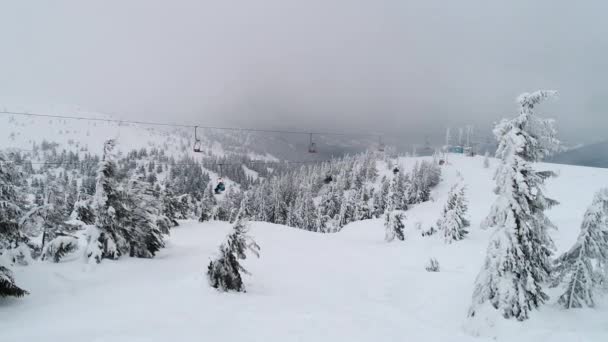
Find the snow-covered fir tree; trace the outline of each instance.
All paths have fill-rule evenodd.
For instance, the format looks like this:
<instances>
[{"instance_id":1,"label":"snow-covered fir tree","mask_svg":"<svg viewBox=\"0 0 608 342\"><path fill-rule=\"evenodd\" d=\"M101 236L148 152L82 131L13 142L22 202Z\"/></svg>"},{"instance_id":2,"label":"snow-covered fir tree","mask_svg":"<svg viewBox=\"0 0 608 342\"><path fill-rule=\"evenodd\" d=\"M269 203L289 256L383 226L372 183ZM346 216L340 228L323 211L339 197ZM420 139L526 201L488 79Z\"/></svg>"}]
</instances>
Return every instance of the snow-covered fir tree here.
<instances>
[{"instance_id":1,"label":"snow-covered fir tree","mask_svg":"<svg viewBox=\"0 0 608 342\"><path fill-rule=\"evenodd\" d=\"M213 185L209 184L203 194L201 202L201 214L199 218L200 222L208 221L212 219L215 206L218 205L213 191Z\"/></svg>"},{"instance_id":2,"label":"snow-covered fir tree","mask_svg":"<svg viewBox=\"0 0 608 342\"><path fill-rule=\"evenodd\" d=\"M10 265L10 261L6 257L5 253L24 239L23 235L20 231L18 221L22 211L19 205L20 201L17 186L20 176L10 161L9 162L1 152L0 155L0 297L13 296L20 297L28 293L16 284Z\"/></svg>"},{"instance_id":3,"label":"snow-covered fir tree","mask_svg":"<svg viewBox=\"0 0 608 342\"><path fill-rule=\"evenodd\" d=\"M233 227L232 233L228 235L227 239L220 247L219 256L208 264L207 275L210 286L223 291L230 291L245 292L245 287L242 278L241 273L250 274L238 261L246 259L246 252L249 251L258 257L260 248L250 235L248 235L248 222L245 220L237 220Z\"/></svg>"},{"instance_id":4,"label":"snow-covered fir tree","mask_svg":"<svg viewBox=\"0 0 608 342\"><path fill-rule=\"evenodd\" d=\"M64 221L68 220L64 190L56 180L52 180L47 183L42 201L24 214L20 220L20 224L23 230L33 236L37 236L41 233L42 236L40 248L44 249L47 242L54 239L57 235L65 232L68 228Z\"/></svg>"},{"instance_id":5,"label":"snow-covered fir tree","mask_svg":"<svg viewBox=\"0 0 608 342\"><path fill-rule=\"evenodd\" d=\"M179 208L179 202L175 195L169 182L167 182L162 190L161 189L160 199L162 202L162 212L165 217L171 222L171 226L175 227L179 225L177 221L178 214Z\"/></svg>"},{"instance_id":6,"label":"snow-covered fir tree","mask_svg":"<svg viewBox=\"0 0 608 342\"><path fill-rule=\"evenodd\" d=\"M608 280L606 269L608 265L608 187L596 192L592 203L585 213L578 238L573 246L556 260L554 287L565 282L565 291L559 298L558 303L565 308L579 308L585 305L590 307L594 306L595 293L602 283Z\"/></svg>"},{"instance_id":7,"label":"snow-covered fir tree","mask_svg":"<svg viewBox=\"0 0 608 342\"><path fill-rule=\"evenodd\" d=\"M465 187L461 184L456 184L449 190L447 201L443 209L442 214L437 223L437 230L442 232L446 243L451 243L455 241L462 240L468 232L466 228L470 225L466 215L468 207L465 195Z\"/></svg>"},{"instance_id":8,"label":"snow-covered fir tree","mask_svg":"<svg viewBox=\"0 0 608 342\"><path fill-rule=\"evenodd\" d=\"M357 221L369 219L372 217L372 209L374 209L370 207L370 193L368 187L362 187L357 191L356 195L356 200L354 214L354 220Z\"/></svg>"},{"instance_id":9,"label":"snow-covered fir tree","mask_svg":"<svg viewBox=\"0 0 608 342\"><path fill-rule=\"evenodd\" d=\"M164 238L163 234L168 234L169 230L168 219L162 215L162 203L155 198L155 193L152 185L141 176L135 175L129 181L126 191L125 205L128 210L128 215L121 230L119 230L129 247L129 255L133 257L150 258L154 256L160 249L164 247Z\"/></svg>"},{"instance_id":10,"label":"snow-covered fir tree","mask_svg":"<svg viewBox=\"0 0 608 342\"><path fill-rule=\"evenodd\" d=\"M549 90L523 94L517 99L521 110L516 118L500 122L493 131L499 143L497 157L502 161L496 172L496 191L498 197L485 221L485 226L494 230L487 252L486 259L476 281L473 297L473 303L469 312L469 317L474 317L480 306L488 303L502 314L506 318L515 318L520 321L529 318L530 311L544 303L548 298L542 287L542 283L547 279L551 267L549 258L552 253L553 243L546 231L553 226L543 211L557 203L545 197L543 189L544 180L553 173L536 171L531 164L554 152L558 145L553 121L539 118L534 113L535 106L554 93Z\"/></svg>"},{"instance_id":11,"label":"snow-covered fir tree","mask_svg":"<svg viewBox=\"0 0 608 342\"><path fill-rule=\"evenodd\" d=\"M41 260L50 260L56 263L60 262L65 256L76 251L78 247L78 240L76 237L68 235L59 235L52 240L47 243L44 248L41 255Z\"/></svg>"},{"instance_id":12,"label":"snow-covered fir tree","mask_svg":"<svg viewBox=\"0 0 608 342\"><path fill-rule=\"evenodd\" d=\"M391 210L386 212L384 221L385 231L385 241L390 242L394 240L395 238L401 241L405 240L404 230L405 226L405 215L402 211L396 210Z\"/></svg>"},{"instance_id":13,"label":"snow-covered fir tree","mask_svg":"<svg viewBox=\"0 0 608 342\"><path fill-rule=\"evenodd\" d=\"M117 181L117 166L114 160L115 158L114 149L116 144L115 140L109 139L104 144L103 157L98 171L96 189L93 202L93 206L95 215L95 227L88 230L87 238L88 242L86 255L89 260L93 260L99 263L103 258L116 259L125 252L128 252L127 244L119 231L123 226L124 222L128 216L127 210Z\"/></svg>"},{"instance_id":14,"label":"snow-covered fir tree","mask_svg":"<svg viewBox=\"0 0 608 342\"><path fill-rule=\"evenodd\" d=\"M380 188L375 192L373 197L374 213L374 217L379 218L385 213L387 206L387 201L389 197L390 189L390 182L385 176L382 180Z\"/></svg>"}]
</instances>

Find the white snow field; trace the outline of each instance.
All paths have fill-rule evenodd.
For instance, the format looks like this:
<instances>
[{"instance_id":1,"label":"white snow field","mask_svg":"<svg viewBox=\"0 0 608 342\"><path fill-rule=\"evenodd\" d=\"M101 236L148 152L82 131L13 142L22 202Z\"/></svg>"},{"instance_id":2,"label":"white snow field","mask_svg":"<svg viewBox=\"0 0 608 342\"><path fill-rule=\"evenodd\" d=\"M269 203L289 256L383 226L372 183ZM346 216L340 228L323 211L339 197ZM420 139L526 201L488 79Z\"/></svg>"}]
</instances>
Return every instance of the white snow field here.
<instances>
[{"instance_id":1,"label":"white snow field","mask_svg":"<svg viewBox=\"0 0 608 342\"><path fill-rule=\"evenodd\" d=\"M407 210L406 241L385 243L382 220L361 221L349 225L337 234L319 234L267 223L252 223L251 233L262 248L260 259L248 258L244 265L253 275L245 277L247 293L221 293L207 285L205 274L207 264L230 229L230 224L218 222L205 223L185 222L173 230L166 248L153 260L127 258L117 261L104 260L100 265L86 265L80 256L58 264L38 261L27 267L16 267L15 274L19 284L32 293L23 299L0 299L0 341L79 341L313 341L515 341L608 341L608 301L601 297L594 309L563 310L555 304L561 289L548 289L552 301L532 313L528 321L505 320L492 313L484 324L467 322L466 317L475 278L483 261L490 232L480 230L479 223L487 213L493 200L493 170L482 168L482 158L450 157L450 165L444 167L443 180L433 193L434 200ZM548 213L560 229L552 233L560 253L575 241L584 212L596 190L608 184L608 170L544 164L561 175L548 183L548 192L562 204ZM466 239L447 245L440 235L423 238L415 227L418 221L424 230L438 218L449 188L459 177L459 172L467 185L472 228ZM424 267L430 257L436 257L442 267L439 273L426 272ZM401 159L402 164L412 164L411 159Z\"/></svg>"}]
</instances>

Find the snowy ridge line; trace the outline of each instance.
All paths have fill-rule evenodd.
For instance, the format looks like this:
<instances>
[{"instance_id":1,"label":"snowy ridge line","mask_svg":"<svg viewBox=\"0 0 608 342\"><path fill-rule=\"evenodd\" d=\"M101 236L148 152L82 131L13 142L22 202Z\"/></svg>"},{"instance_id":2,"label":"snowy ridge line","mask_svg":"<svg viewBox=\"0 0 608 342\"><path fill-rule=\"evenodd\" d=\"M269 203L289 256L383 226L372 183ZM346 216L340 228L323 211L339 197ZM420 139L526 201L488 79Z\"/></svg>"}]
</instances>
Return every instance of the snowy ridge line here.
<instances>
[{"instance_id":1,"label":"snowy ridge line","mask_svg":"<svg viewBox=\"0 0 608 342\"><path fill-rule=\"evenodd\" d=\"M168 123L145 121L110 119L86 117L64 115L48 114L4 111L0 111L0 114L11 115L17 115L35 117L42 117L64 119L82 120L106 122L119 123L125 123L145 125L186 128L197 128L223 130L236 131L242 131L268 133L303 134L301 135L323 135L346 136L358 136L375 137L380 138L381 136L377 134L361 133L326 132L304 131L275 130L269 129L243 128L236 127L212 126L186 124L180 124Z\"/></svg>"},{"instance_id":2,"label":"snowy ridge line","mask_svg":"<svg viewBox=\"0 0 608 342\"><path fill-rule=\"evenodd\" d=\"M222 166L231 166L251 164L259 165L270 164L274 165L279 164L297 164L318 163L331 162L331 160L312 160L310 161L254 161L248 162L226 163L160 163L154 162L155 165L172 166L209 166L213 165ZM24 165L28 163L34 165L91 165L96 164L102 161L90 162L34 162L22 161L18 162L12 161L0 161L0 165L1 164Z\"/></svg>"}]
</instances>

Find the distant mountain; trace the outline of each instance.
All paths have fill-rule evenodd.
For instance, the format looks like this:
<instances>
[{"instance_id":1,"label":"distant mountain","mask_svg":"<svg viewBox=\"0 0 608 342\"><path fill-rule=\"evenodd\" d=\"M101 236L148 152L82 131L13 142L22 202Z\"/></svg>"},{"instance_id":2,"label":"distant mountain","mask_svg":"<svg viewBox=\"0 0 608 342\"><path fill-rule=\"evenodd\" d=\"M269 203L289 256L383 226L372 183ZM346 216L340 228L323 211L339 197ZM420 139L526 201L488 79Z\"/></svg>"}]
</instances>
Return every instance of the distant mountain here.
<instances>
[{"instance_id":1,"label":"distant mountain","mask_svg":"<svg viewBox=\"0 0 608 342\"><path fill-rule=\"evenodd\" d=\"M548 162L563 164L586 166L593 167L608 168L608 140L602 142L581 146L558 154L551 158Z\"/></svg>"}]
</instances>

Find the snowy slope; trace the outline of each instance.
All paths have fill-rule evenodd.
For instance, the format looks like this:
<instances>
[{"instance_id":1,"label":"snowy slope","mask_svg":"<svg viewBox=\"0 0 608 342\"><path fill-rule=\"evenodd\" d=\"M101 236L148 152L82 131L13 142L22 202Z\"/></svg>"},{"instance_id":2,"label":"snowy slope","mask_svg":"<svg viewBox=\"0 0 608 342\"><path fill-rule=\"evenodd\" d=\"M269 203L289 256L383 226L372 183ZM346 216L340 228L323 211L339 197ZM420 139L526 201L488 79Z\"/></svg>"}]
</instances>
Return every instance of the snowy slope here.
<instances>
[{"instance_id":1,"label":"snowy slope","mask_svg":"<svg viewBox=\"0 0 608 342\"><path fill-rule=\"evenodd\" d=\"M14 270L19 281L32 294L22 299L0 299L0 341L347 341L546 341L608 341L608 300L599 300L598 308L564 311L555 305L556 293L551 289L552 301L533 313L531 319L523 323L498 319L491 320L493 327L471 327L465 319L472 292L473 283L482 263L490 232L479 230L479 225L494 199L492 169L482 169L482 158L450 156L449 165L444 168L443 181L433 192L434 202L423 203L407 211L406 242L385 243L381 219L352 223L336 234L319 234L266 223L253 223L252 233L262 248L260 259L248 259L245 265L253 275L246 278L247 294L220 293L208 286L204 274L207 263L230 228L229 224L187 222L173 231L167 247L153 260L131 259L104 262L96 266L87 266L79 259L58 264L38 263ZM560 177L548 183L548 192L562 203L548 213L560 229L552 233L561 252L575 240L583 213L596 189L608 183L608 170L548 164L544 165L560 173ZM425 229L437 219L451 185L461 177L467 183L472 232L465 240L446 246L439 235L423 239L415 226L418 221ZM442 272L429 274L423 268L430 257L438 258ZM413 159L400 159L403 168L413 165ZM470 333L480 334L477 340Z\"/></svg>"}]
</instances>

